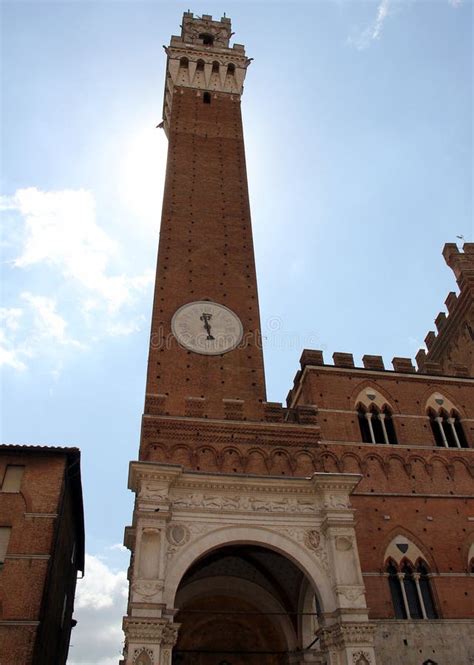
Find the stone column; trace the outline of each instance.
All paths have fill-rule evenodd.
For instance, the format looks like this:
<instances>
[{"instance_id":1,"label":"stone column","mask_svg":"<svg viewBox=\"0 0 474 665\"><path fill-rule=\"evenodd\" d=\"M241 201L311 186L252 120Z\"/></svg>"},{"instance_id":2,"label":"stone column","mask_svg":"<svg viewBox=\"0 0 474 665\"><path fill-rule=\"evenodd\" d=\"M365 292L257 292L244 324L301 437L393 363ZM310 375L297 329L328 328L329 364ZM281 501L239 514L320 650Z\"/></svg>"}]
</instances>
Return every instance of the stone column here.
<instances>
[{"instance_id":1,"label":"stone column","mask_svg":"<svg viewBox=\"0 0 474 665\"><path fill-rule=\"evenodd\" d=\"M179 625L165 619L158 619L125 617L123 623L123 629L125 633L127 646L124 655L123 665L135 665L139 663L145 665L171 665L172 659L172 649L177 640Z\"/></svg>"},{"instance_id":2,"label":"stone column","mask_svg":"<svg viewBox=\"0 0 474 665\"><path fill-rule=\"evenodd\" d=\"M319 632L322 652L327 654L329 665L376 665L373 643L374 625L368 621L368 613L365 597L365 590L357 547L354 519L354 511L350 505L350 493L358 483L360 477L350 474L322 474L314 479L322 500L323 512L322 532L325 538L334 592L335 610L322 617L322 626Z\"/></svg>"}]
</instances>

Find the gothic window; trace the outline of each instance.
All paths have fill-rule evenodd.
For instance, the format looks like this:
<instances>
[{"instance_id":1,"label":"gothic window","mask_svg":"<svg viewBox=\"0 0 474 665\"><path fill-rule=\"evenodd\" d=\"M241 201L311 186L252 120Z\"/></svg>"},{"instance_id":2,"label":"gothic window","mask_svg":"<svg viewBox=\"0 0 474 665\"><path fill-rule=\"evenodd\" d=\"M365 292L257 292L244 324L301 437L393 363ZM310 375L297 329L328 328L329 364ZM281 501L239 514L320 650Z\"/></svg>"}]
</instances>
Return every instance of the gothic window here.
<instances>
[{"instance_id":1,"label":"gothic window","mask_svg":"<svg viewBox=\"0 0 474 665\"><path fill-rule=\"evenodd\" d=\"M196 70L199 71L204 71L205 64L203 60L199 59L197 62L196 66Z\"/></svg>"},{"instance_id":2,"label":"gothic window","mask_svg":"<svg viewBox=\"0 0 474 665\"><path fill-rule=\"evenodd\" d=\"M394 563L390 562L387 567L388 578L393 607L394 607L395 617L398 619L406 619L407 617L405 606L400 583L398 576L398 570Z\"/></svg>"},{"instance_id":3,"label":"gothic window","mask_svg":"<svg viewBox=\"0 0 474 665\"><path fill-rule=\"evenodd\" d=\"M219 62L215 61L212 64L212 72L215 73L219 73L219 71L220 67Z\"/></svg>"},{"instance_id":4,"label":"gothic window","mask_svg":"<svg viewBox=\"0 0 474 665\"><path fill-rule=\"evenodd\" d=\"M463 448L467 448L468 446L461 420L459 414L452 409L450 414L445 409L440 409L436 411L430 407L428 414L432 431L436 445L440 447Z\"/></svg>"},{"instance_id":5,"label":"gothic window","mask_svg":"<svg viewBox=\"0 0 474 665\"><path fill-rule=\"evenodd\" d=\"M235 75L235 65L231 63L230 63L227 68L227 74L233 76Z\"/></svg>"},{"instance_id":6,"label":"gothic window","mask_svg":"<svg viewBox=\"0 0 474 665\"><path fill-rule=\"evenodd\" d=\"M189 66L189 62L187 58L186 57L182 57L180 60L180 68L187 69Z\"/></svg>"},{"instance_id":7,"label":"gothic window","mask_svg":"<svg viewBox=\"0 0 474 665\"><path fill-rule=\"evenodd\" d=\"M381 409L372 403L368 409L361 403L357 410L360 429L363 442L368 443L396 444L397 440L392 418L392 413L389 407L385 404Z\"/></svg>"},{"instance_id":8,"label":"gothic window","mask_svg":"<svg viewBox=\"0 0 474 665\"><path fill-rule=\"evenodd\" d=\"M397 619L436 619L437 615L432 595L428 570L427 566L423 561L419 561L416 566L405 560L398 565L393 561L389 561L386 568L394 612Z\"/></svg>"},{"instance_id":9,"label":"gothic window","mask_svg":"<svg viewBox=\"0 0 474 665\"><path fill-rule=\"evenodd\" d=\"M203 33L199 35L199 37L205 46L213 46L214 42L214 37L210 34L206 33Z\"/></svg>"}]
</instances>

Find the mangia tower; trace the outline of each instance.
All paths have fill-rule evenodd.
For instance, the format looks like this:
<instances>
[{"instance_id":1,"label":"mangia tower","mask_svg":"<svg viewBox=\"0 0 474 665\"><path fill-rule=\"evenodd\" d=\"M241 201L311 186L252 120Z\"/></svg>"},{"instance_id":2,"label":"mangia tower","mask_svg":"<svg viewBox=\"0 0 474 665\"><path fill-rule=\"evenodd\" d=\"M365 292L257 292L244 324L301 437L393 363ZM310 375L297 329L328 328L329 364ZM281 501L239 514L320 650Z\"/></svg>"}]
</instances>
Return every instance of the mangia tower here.
<instances>
[{"instance_id":1,"label":"mangia tower","mask_svg":"<svg viewBox=\"0 0 474 665\"><path fill-rule=\"evenodd\" d=\"M131 551L130 586L125 631L124 665L376 665L463 665L473 644L457 639L472 627L471 569L474 553L472 519L468 502L472 489L472 382L469 368L473 281L473 246L446 247L462 293L449 295L449 316L441 320L439 337L417 372L409 359L393 358L393 370L386 370L380 356L364 355L364 368L357 368L350 353L334 353L334 365L325 364L321 351L305 350L286 405L266 401L258 302L240 104L249 60L242 45L231 45L231 21L184 13L180 36L172 36L167 53L163 124L169 143L139 460L130 463L129 487L136 495L132 526L125 530L125 543Z\"/></svg>"}]
</instances>

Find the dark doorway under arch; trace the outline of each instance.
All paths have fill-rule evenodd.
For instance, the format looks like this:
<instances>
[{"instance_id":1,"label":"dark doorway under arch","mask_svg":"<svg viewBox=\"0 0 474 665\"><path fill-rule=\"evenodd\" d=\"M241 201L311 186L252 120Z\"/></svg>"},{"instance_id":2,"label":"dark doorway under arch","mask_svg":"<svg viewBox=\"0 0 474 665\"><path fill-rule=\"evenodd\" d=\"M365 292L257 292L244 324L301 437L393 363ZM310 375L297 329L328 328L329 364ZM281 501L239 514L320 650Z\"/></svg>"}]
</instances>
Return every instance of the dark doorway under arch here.
<instances>
[{"instance_id":1,"label":"dark doorway under arch","mask_svg":"<svg viewBox=\"0 0 474 665\"><path fill-rule=\"evenodd\" d=\"M173 665L287 665L290 654L301 649L299 635L302 615L301 608L302 589L307 587L307 580L303 572L291 561L277 552L257 545L232 545L217 549L194 563L182 579L176 597L176 606L179 611L174 621L181 624L177 645L173 652ZM305 620L314 620L314 616L307 616Z\"/></svg>"}]
</instances>

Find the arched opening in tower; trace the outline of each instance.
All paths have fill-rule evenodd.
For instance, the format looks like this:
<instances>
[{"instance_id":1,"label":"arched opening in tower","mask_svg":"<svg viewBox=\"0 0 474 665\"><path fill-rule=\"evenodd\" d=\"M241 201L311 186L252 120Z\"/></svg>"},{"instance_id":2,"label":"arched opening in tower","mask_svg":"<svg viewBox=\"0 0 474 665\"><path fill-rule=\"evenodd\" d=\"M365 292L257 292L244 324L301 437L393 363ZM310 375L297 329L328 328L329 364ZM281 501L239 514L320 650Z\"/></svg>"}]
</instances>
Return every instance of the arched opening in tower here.
<instances>
[{"instance_id":1,"label":"arched opening in tower","mask_svg":"<svg viewBox=\"0 0 474 665\"><path fill-rule=\"evenodd\" d=\"M299 653L302 658L306 649L317 650L318 606L314 592L305 574L290 560L278 552L260 546L239 544L226 546L213 551L197 561L188 569L178 588L175 606L179 610L175 620L180 626L178 641L173 651L173 665L288 665Z\"/></svg>"}]
</instances>

